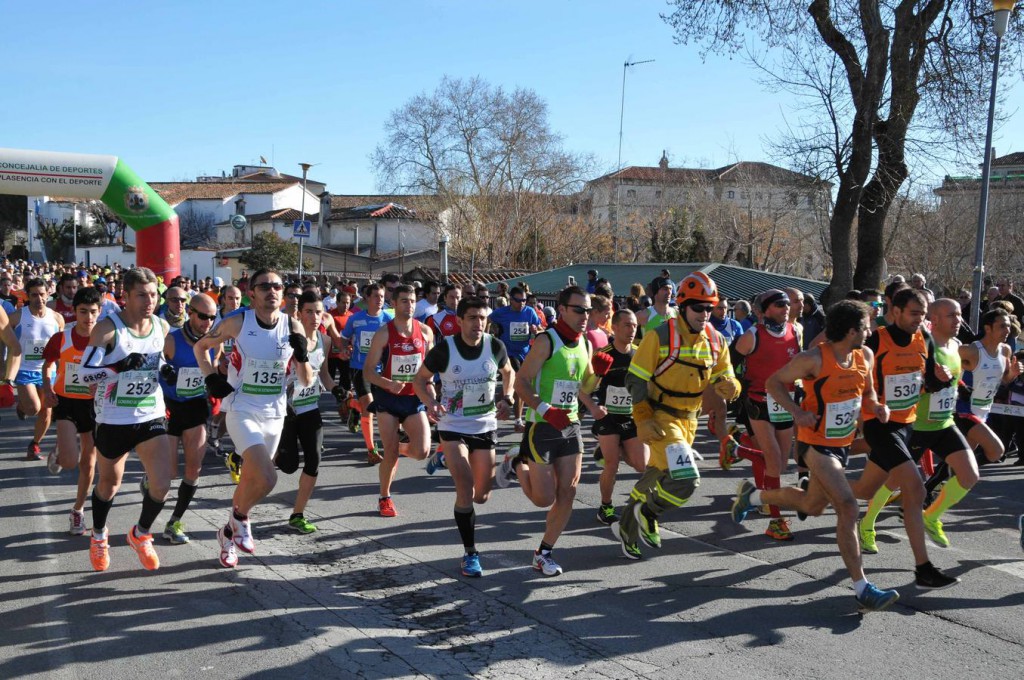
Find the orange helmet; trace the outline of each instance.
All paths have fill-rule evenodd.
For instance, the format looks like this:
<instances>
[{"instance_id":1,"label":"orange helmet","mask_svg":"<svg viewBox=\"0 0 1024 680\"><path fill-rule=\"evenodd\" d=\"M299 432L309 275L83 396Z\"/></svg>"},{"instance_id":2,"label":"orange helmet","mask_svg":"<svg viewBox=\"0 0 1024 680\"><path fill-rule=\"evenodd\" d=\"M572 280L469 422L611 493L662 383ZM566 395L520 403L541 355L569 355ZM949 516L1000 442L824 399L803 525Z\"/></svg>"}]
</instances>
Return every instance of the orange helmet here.
<instances>
[{"instance_id":1,"label":"orange helmet","mask_svg":"<svg viewBox=\"0 0 1024 680\"><path fill-rule=\"evenodd\" d=\"M716 283L706 274L698 271L685 276L679 283L677 301L681 306L690 301L708 302L716 305L719 299Z\"/></svg>"}]
</instances>

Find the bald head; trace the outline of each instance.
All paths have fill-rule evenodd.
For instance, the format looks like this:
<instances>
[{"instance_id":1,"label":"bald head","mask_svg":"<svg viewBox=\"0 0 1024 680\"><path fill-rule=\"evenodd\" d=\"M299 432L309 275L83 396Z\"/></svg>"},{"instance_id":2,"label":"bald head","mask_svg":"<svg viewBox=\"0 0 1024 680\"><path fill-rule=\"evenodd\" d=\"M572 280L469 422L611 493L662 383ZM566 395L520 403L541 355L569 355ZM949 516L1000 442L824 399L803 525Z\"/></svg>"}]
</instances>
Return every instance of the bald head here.
<instances>
[{"instance_id":1,"label":"bald head","mask_svg":"<svg viewBox=\"0 0 1024 680\"><path fill-rule=\"evenodd\" d=\"M951 338L956 336L962 321L960 304L951 298L941 298L930 302L928 309L928 318L932 326L931 330L932 334L939 343L943 344Z\"/></svg>"},{"instance_id":2,"label":"bald head","mask_svg":"<svg viewBox=\"0 0 1024 680\"><path fill-rule=\"evenodd\" d=\"M191 308L199 312L209 315L213 315L217 313L216 303L207 294L198 294L191 299L190 304Z\"/></svg>"}]
</instances>

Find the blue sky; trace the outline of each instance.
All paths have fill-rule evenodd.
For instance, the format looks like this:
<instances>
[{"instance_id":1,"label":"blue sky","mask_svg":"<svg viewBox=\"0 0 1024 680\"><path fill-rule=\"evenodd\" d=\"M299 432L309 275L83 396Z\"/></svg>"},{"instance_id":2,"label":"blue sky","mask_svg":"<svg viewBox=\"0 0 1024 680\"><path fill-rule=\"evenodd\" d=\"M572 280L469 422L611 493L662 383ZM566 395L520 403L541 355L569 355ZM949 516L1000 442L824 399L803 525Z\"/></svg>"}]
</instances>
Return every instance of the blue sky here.
<instances>
[{"instance_id":1,"label":"blue sky","mask_svg":"<svg viewBox=\"0 0 1024 680\"><path fill-rule=\"evenodd\" d=\"M573 150L594 153L605 172L616 163L622 64L627 58L656 60L631 69L627 80L623 164L654 165L665 148L674 166L720 166L738 159L771 161L764 142L794 117L787 96L769 92L754 80L754 70L741 60L713 56L703 63L696 49L673 44L670 29L657 17L666 5L650 1L582 0L514 3L422 1L303 3L236 2L114 3L33 3L0 0L0 56L4 64L5 105L0 110L0 147L117 154L149 181L181 180L231 169L231 165L272 159L281 171L299 175L298 162L320 163L309 173L335 193L373 193L377 188L368 156L382 137L385 117L417 92L433 90L443 76L483 78L496 85L530 87L548 102L550 124ZM1011 121L995 135L997 152L1024 151L1024 125ZM1000 83L1011 92L1010 110L1024 108L1019 74ZM964 170L930 168L932 176Z\"/></svg>"}]
</instances>

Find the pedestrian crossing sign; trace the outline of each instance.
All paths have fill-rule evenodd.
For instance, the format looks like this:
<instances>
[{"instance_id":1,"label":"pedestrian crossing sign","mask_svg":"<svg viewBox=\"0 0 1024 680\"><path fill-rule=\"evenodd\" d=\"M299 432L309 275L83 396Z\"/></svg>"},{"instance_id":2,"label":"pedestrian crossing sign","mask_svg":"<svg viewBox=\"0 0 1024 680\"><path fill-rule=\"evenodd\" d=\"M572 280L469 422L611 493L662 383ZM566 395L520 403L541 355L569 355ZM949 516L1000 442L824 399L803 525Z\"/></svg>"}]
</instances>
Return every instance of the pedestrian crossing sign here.
<instances>
[{"instance_id":1,"label":"pedestrian crossing sign","mask_svg":"<svg viewBox=\"0 0 1024 680\"><path fill-rule=\"evenodd\" d=\"M311 231L311 220L293 220L293 237L302 238L306 238L310 237Z\"/></svg>"}]
</instances>

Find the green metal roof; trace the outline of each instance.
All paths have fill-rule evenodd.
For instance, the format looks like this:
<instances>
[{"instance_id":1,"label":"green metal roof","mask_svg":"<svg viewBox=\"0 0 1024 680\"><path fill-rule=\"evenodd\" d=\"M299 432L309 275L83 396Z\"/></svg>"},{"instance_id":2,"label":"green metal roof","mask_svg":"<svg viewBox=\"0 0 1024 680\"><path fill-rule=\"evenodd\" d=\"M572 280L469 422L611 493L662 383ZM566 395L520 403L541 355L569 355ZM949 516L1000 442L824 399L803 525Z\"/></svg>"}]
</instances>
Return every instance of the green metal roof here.
<instances>
[{"instance_id":1,"label":"green metal roof","mask_svg":"<svg viewBox=\"0 0 1024 680\"><path fill-rule=\"evenodd\" d=\"M632 283L640 283L646 287L664 268L670 272L672 280L676 283L691 272L699 270L708 274L715 282L721 294L731 299L747 299L770 288L793 287L819 298L827 286L826 282L718 263L583 263L536 273L508 280L509 285L515 285L520 281L525 281L533 292L541 296L553 296L568 285L568 276L574 277L578 285L585 286L588 270L597 269L599 277L608 279L616 296L626 295Z\"/></svg>"}]
</instances>

